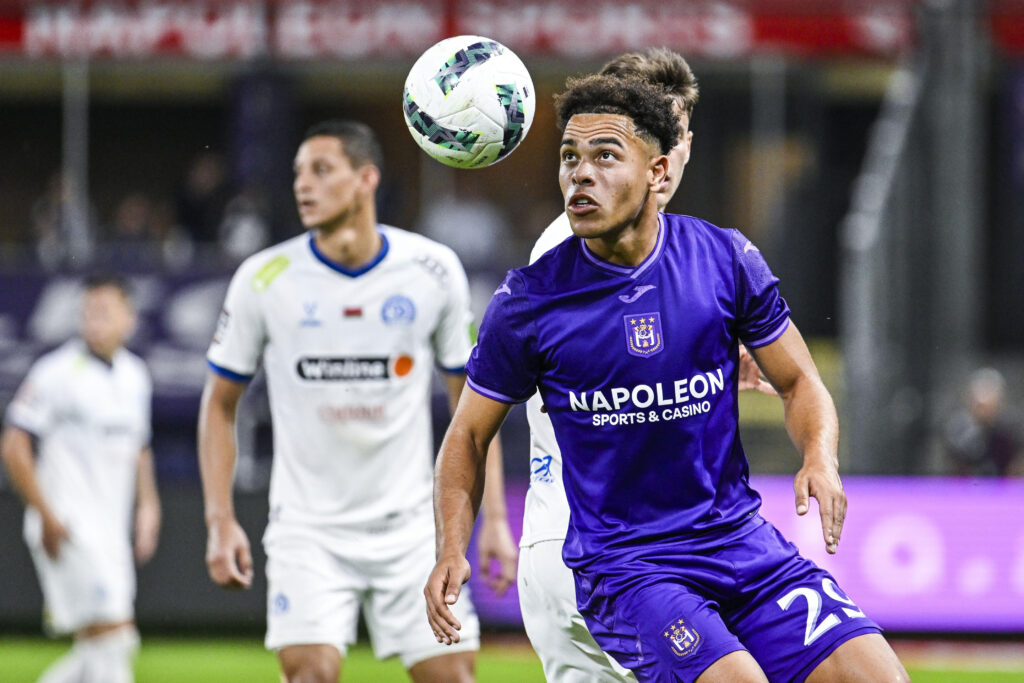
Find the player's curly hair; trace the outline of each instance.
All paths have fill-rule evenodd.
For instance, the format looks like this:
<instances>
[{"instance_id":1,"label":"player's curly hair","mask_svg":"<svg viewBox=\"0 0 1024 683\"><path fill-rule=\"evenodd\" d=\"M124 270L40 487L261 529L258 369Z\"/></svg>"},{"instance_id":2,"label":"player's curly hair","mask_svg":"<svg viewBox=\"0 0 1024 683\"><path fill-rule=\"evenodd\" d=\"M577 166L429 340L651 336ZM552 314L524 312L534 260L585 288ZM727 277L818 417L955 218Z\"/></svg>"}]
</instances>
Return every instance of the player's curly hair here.
<instances>
[{"instance_id":1,"label":"player's curly hair","mask_svg":"<svg viewBox=\"0 0 1024 683\"><path fill-rule=\"evenodd\" d=\"M662 87L666 93L678 98L688 118L692 119L694 108L699 98L699 88L696 76L687 62L681 55L665 48L652 48L642 52L634 52L621 55L607 62L600 70L600 74L622 77L634 77L644 79Z\"/></svg>"},{"instance_id":2,"label":"player's curly hair","mask_svg":"<svg viewBox=\"0 0 1024 683\"><path fill-rule=\"evenodd\" d=\"M565 92L555 96L555 107L559 127L562 131L572 116L585 113L626 115L633 120L637 134L659 145L662 154L667 154L678 141L679 133L679 122L673 110L673 101L661 88L645 80L629 77L624 78L600 74L568 79Z\"/></svg>"}]
</instances>

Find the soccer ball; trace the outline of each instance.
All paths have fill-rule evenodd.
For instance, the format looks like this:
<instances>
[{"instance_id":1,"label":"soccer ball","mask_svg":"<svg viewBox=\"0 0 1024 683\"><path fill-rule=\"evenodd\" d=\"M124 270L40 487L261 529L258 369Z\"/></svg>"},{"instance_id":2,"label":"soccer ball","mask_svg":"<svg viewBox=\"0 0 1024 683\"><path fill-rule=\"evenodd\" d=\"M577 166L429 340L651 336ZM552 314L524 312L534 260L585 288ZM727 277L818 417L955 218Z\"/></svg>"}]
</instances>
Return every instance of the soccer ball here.
<instances>
[{"instance_id":1,"label":"soccer ball","mask_svg":"<svg viewBox=\"0 0 1024 683\"><path fill-rule=\"evenodd\" d=\"M527 134L535 113L535 93L530 75L523 63L513 52L499 42L481 36L463 35L442 40L425 51L411 68L404 87L403 108L406 123L416 143L431 157L447 165L459 168L477 168L487 166L501 160L514 150Z\"/></svg>"}]
</instances>

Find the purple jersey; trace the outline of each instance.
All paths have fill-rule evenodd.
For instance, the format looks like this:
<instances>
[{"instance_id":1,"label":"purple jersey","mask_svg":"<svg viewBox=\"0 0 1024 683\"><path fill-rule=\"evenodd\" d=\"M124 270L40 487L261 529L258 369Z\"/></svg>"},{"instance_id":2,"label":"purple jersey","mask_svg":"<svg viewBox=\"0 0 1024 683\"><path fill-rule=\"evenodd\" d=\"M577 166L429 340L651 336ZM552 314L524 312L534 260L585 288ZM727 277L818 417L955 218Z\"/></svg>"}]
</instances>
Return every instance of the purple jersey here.
<instances>
[{"instance_id":1,"label":"purple jersey","mask_svg":"<svg viewBox=\"0 0 1024 683\"><path fill-rule=\"evenodd\" d=\"M753 348L775 341L789 325L789 308L778 293L777 282L757 248L737 230L724 230L689 216L659 214L659 235L653 252L637 267L616 266L593 255L580 238L570 238L531 265L511 271L493 297L482 322L479 340L467 367L470 386L480 394L504 402L524 402L538 387L552 421L564 460L564 477L572 517L563 555L571 568L611 562L639 546L699 549L717 543L750 520L754 524L761 499L748 483L748 463L739 439L736 376L739 341Z\"/></svg>"}]
</instances>

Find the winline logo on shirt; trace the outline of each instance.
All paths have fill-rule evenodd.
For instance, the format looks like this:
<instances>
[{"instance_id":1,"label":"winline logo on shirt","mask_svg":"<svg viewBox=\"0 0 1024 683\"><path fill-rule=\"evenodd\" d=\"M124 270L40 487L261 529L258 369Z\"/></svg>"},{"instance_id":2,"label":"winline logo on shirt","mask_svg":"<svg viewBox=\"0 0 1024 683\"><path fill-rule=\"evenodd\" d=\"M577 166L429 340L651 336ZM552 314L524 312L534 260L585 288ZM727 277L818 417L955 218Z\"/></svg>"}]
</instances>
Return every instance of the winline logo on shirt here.
<instances>
[{"instance_id":1,"label":"winline logo on shirt","mask_svg":"<svg viewBox=\"0 0 1024 683\"><path fill-rule=\"evenodd\" d=\"M296 364L296 372L301 379L309 381L343 381L378 380L406 376L412 371L413 359L405 354L394 358L322 357L300 357Z\"/></svg>"}]
</instances>

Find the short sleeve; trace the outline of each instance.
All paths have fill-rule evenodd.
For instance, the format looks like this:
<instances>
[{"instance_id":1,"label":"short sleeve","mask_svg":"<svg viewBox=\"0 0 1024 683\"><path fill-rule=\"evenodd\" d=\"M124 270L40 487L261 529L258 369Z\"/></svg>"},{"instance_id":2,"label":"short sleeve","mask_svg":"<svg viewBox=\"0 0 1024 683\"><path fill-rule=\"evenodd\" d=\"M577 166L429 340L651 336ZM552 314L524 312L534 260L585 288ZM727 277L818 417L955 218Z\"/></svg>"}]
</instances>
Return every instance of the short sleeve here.
<instances>
[{"instance_id":1,"label":"short sleeve","mask_svg":"<svg viewBox=\"0 0 1024 683\"><path fill-rule=\"evenodd\" d=\"M520 403L525 401L535 392L539 371L536 328L530 309L524 282L518 271L510 271L505 280L494 293L482 320L479 339L471 354L467 369L469 386L480 394L504 403Z\"/></svg>"},{"instance_id":2,"label":"short sleeve","mask_svg":"<svg viewBox=\"0 0 1024 683\"><path fill-rule=\"evenodd\" d=\"M265 326L251 269L249 260L237 270L231 281L212 341L207 354L207 359L212 369L223 376L238 381L248 381L255 373L265 344L266 336Z\"/></svg>"},{"instance_id":3,"label":"short sleeve","mask_svg":"<svg viewBox=\"0 0 1024 683\"><path fill-rule=\"evenodd\" d=\"M53 365L44 358L38 361L32 367L15 394L6 411L6 423L39 437L45 435L52 425L54 416L57 412L55 403L61 383Z\"/></svg>"},{"instance_id":4,"label":"short sleeve","mask_svg":"<svg viewBox=\"0 0 1024 683\"><path fill-rule=\"evenodd\" d=\"M447 372L463 372L473 344L473 318L470 305L470 291L467 277L461 264L453 252L449 252L450 258L445 266L446 274L444 281L447 298L437 326L432 336L432 343L437 365Z\"/></svg>"},{"instance_id":5,"label":"short sleeve","mask_svg":"<svg viewBox=\"0 0 1024 683\"><path fill-rule=\"evenodd\" d=\"M739 231L731 230L736 283L736 295L737 333L742 342L751 349L767 345L779 338L789 325L790 308L778 292L778 278L773 274L758 248Z\"/></svg>"}]
</instances>

